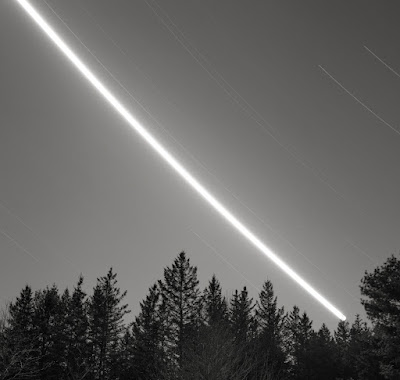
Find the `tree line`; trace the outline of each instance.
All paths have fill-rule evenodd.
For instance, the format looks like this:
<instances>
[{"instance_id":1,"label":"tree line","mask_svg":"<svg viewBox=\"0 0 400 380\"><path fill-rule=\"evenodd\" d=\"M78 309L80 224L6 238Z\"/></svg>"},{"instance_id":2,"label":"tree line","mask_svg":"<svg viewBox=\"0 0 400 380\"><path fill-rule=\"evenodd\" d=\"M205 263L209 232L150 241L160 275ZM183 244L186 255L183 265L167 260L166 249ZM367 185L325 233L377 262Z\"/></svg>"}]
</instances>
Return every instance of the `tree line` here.
<instances>
[{"instance_id":1,"label":"tree line","mask_svg":"<svg viewBox=\"0 0 400 380\"><path fill-rule=\"evenodd\" d=\"M126 316L130 311L124 300L126 293L119 288L116 273L111 268L105 276L99 278L90 296L84 292L82 275L73 289L60 292L56 285L33 292L30 286L25 286L17 297L0 316L0 378L4 380L32 379L37 380L210 380L313 380L400 379L400 261L394 255L371 273L366 272L361 282L362 303L369 319L369 325L357 315L353 323L341 320L333 334L324 323L320 329L314 329L312 320L296 306L287 311L279 306L271 282L266 279L256 301L250 297L246 288L236 290L229 299L223 296L220 281L213 275L205 289L200 290L196 267L192 265L185 252L181 252L169 267L164 268L163 278L152 285L140 306L140 311L132 323L125 323Z\"/></svg>"}]
</instances>

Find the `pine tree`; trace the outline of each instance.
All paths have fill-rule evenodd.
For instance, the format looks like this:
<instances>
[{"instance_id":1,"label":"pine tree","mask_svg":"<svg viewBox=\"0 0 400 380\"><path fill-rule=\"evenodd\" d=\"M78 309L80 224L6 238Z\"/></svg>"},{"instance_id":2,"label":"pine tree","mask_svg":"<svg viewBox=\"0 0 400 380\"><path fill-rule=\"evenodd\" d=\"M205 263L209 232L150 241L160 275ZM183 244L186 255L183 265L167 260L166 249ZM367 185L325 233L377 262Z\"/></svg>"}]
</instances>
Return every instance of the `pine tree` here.
<instances>
[{"instance_id":1,"label":"pine tree","mask_svg":"<svg viewBox=\"0 0 400 380\"><path fill-rule=\"evenodd\" d=\"M255 306L253 303L253 299L249 298L247 290L245 286L240 293L236 290L231 300L230 305L230 322L231 328L235 335L235 344L240 345L248 343L252 336L253 331L254 333L255 320L252 312Z\"/></svg>"},{"instance_id":2,"label":"pine tree","mask_svg":"<svg viewBox=\"0 0 400 380\"><path fill-rule=\"evenodd\" d=\"M192 266L189 258L187 258L185 252L181 252L170 267L164 268L164 279L159 281L159 286L161 290L163 305L165 311L166 321L167 349L171 366L177 368L178 372L183 370L185 363L185 355L192 349L198 335L198 331L201 321L201 301L200 292L198 286L199 282L197 278L197 268Z\"/></svg>"},{"instance_id":3,"label":"pine tree","mask_svg":"<svg viewBox=\"0 0 400 380\"><path fill-rule=\"evenodd\" d=\"M66 372L68 377L72 380L80 380L86 378L90 372L89 361L88 334L88 328L89 328L87 311L86 294L82 289L83 281L83 277L81 274L71 296L67 289L63 295L63 303L66 305L67 309L65 320L66 342Z\"/></svg>"},{"instance_id":4,"label":"pine tree","mask_svg":"<svg viewBox=\"0 0 400 380\"><path fill-rule=\"evenodd\" d=\"M253 299L249 297L246 287L244 287L240 293L236 290L230 302L229 314L230 326L231 332L233 336L233 344L237 361L233 369L233 373L242 373L241 377L246 378L244 375L249 374L254 367L255 355L253 344L253 339L256 333L256 322L253 313L254 306Z\"/></svg>"},{"instance_id":5,"label":"pine tree","mask_svg":"<svg viewBox=\"0 0 400 380\"><path fill-rule=\"evenodd\" d=\"M42 380L54 380L59 379L63 376L65 367L65 330L64 325L66 309L61 301L57 286L55 284L50 288L48 287L43 290L39 290L35 292L34 301L34 310L33 323L39 351L39 368Z\"/></svg>"},{"instance_id":6,"label":"pine tree","mask_svg":"<svg viewBox=\"0 0 400 380\"><path fill-rule=\"evenodd\" d=\"M160 380L166 378L166 356L164 350L165 328L164 313L163 306L161 302L161 294L158 285L154 284L149 290L149 293L146 298L140 305L141 310L139 314L132 325L132 346L133 372L138 380Z\"/></svg>"},{"instance_id":7,"label":"pine tree","mask_svg":"<svg viewBox=\"0 0 400 380\"><path fill-rule=\"evenodd\" d=\"M286 319L286 324L285 328L286 332L286 351L290 360L289 378L299 380L307 378L311 373L310 351L311 339L314 333L312 326L312 322L305 311L300 317L299 308L296 305Z\"/></svg>"},{"instance_id":8,"label":"pine tree","mask_svg":"<svg viewBox=\"0 0 400 380\"><path fill-rule=\"evenodd\" d=\"M283 350L283 331L285 319L284 316L284 309L277 306L277 298L274 294L272 282L266 280L259 295L259 299L256 304L255 316L257 323L258 332L255 344L257 363L254 373L255 378L259 379L268 378L277 378L283 375L285 368L286 356Z\"/></svg>"},{"instance_id":9,"label":"pine tree","mask_svg":"<svg viewBox=\"0 0 400 380\"><path fill-rule=\"evenodd\" d=\"M226 299L222 295L222 291L221 286L218 280L214 274L209 282L208 287L203 291L204 308L205 320L208 326L215 326L222 327L221 325L228 323L228 308Z\"/></svg>"},{"instance_id":10,"label":"pine tree","mask_svg":"<svg viewBox=\"0 0 400 380\"><path fill-rule=\"evenodd\" d=\"M131 326L127 326L124 332L120 341L120 353L118 367L119 372L116 378L120 380L128 380L135 379L140 380L141 378L136 373L134 368L134 364L137 361L134 355L134 339L131 330Z\"/></svg>"},{"instance_id":11,"label":"pine tree","mask_svg":"<svg viewBox=\"0 0 400 380\"><path fill-rule=\"evenodd\" d=\"M379 374L379 359L376 353L377 349L377 344L372 332L358 314L350 329L350 339L348 353L348 359L351 364L352 373L352 377L365 380L377 380L385 378Z\"/></svg>"},{"instance_id":12,"label":"pine tree","mask_svg":"<svg viewBox=\"0 0 400 380\"><path fill-rule=\"evenodd\" d=\"M338 377L341 379L349 379L351 376L351 371L352 365L349 360L348 355L349 348L350 342L350 327L348 321L340 321L337 328L334 332L334 337L336 344L336 348L338 364Z\"/></svg>"},{"instance_id":13,"label":"pine tree","mask_svg":"<svg viewBox=\"0 0 400 380\"><path fill-rule=\"evenodd\" d=\"M387 379L400 378L400 260L393 255L381 266L375 269L373 273L366 272L360 287L362 295L368 298L361 300L369 318L374 325L379 347L379 354L381 362L381 371Z\"/></svg>"},{"instance_id":14,"label":"pine tree","mask_svg":"<svg viewBox=\"0 0 400 380\"><path fill-rule=\"evenodd\" d=\"M295 338L298 333L298 326L300 318L300 311L298 307L294 306L291 312L286 314L283 334L283 346L288 362L288 367L287 372L290 379L294 378L293 373L297 364L296 359L296 353L298 349L296 340Z\"/></svg>"},{"instance_id":15,"label":"pine tree","mask_svg":"<svg viewBox=\"0 0 400 380\"><path fill-rule=\"evenodd\" d=\"M89 300L88 305L89 329L89 341L91 353L90 364L92 367L95 380L109 380L116 364L115 356L119 341L124 330L123 319L126 314L130 312L127 308L127 304L121 305L122 300L126 297L126 291L121 294L121 290L117 285L116 275L111 267L106 276L101 277L97 279L97 283Z\"/></svg>"},{"instance_id":16,"label":"pine tree","mask_svg":"<svg viewBox=\"0 0 400 380\"><path fill-rule=\"evenodd\" d=\"M208 285L203 292L203 316L204 322L200 327L195 348L189 351L185 371L186 378L196 379L205 379L209 380L228 379L232 371L233 364L236 360L232 334L229 326L227 301L222 295L221 285L214 274Z\"/></svg>"},{"instance_id":17,"label":"pine tree","mask_svg":"<svg viewBox=\"0 0 400 380\"><path fill-rule=\"evenodd\" d=\"M330 332L330 331L324 323L317 333L313 333L310 342L310 353L308 358L309 362L308 375L307 379L312 380L317 380L321 379L328 380L335 380L339 376L336 345Z\"/></svg>"},{"instance_id":18,"label":"pine tree","mask_svg":"<svg viewBox=\"0 0 400 380\"><path fill-rule=\"evenodd\" d=\"M27 285L20 293L15 302L10 303L9 308L9 317L3 332L2 346L1 370L0 374L2 380L15 379L20 378L20 379L39 376L40 372L39 367L39 361L40 359L36 334L33 323L34 315L33 295L31 287Z\"/></svg>"}]
</instances>

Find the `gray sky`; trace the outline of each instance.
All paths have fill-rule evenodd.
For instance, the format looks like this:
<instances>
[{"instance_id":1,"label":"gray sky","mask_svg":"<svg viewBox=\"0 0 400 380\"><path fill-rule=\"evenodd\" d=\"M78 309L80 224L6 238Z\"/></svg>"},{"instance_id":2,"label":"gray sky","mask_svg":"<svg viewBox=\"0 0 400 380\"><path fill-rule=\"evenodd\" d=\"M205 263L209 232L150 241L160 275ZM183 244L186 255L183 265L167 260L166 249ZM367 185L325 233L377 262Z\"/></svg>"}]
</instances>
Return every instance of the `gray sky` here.
<instances>
[{"instance_id":1,"label":"gray sky","mask_svg":"<svg viewBox=\"0 0 400 380\"><path fill-rule=\"evenodd\" d=\"M49 0L55 14L41 1L31 1L143 123L276 252L348 316L350 323L357 312L364 316L358 286L365 270L369 271L399 249L400 133L398 105L400 78L370 53L374 53L394 70L400 72L400 53L396 37L400 32L394 2L323 2L317 1L289 2L214 0L112 0ZM294 304L307 311L317 327L324 321L333 329L338 321L223 221L111 110L12 0L0 2L0 203L0 251L0 297L4 300L13 299L27 282L36 290L56 282L61 289L73 286L82 271L88 292L111 265L118 273L121 288L129 290L127 300L135 315L148 289L181 250L185 250L198 269L202 288L214 272L228 295L246 284L254 298L264 279L271 279L280 304L290 310ZM375 113L376 117L341 88L323 69ZM65 26L69 27L105 67L100 65ZM131 98L112 77L110 73L132 94Z\"/></svg>"}]
</instances>

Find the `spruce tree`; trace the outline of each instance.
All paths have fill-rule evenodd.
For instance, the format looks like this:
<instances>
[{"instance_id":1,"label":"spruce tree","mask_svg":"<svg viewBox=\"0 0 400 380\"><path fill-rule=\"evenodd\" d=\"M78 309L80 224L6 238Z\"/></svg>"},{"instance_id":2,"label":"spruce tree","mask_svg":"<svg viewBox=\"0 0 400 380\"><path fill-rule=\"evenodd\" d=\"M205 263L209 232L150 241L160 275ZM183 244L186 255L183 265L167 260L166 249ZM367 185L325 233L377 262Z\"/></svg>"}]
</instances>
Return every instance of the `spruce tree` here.
<instances>
[{"instance_id":1,"label":"spruce tree","mask_svg":"<svg viewBox=\"0 0 400 380\"><path fill-rule=\"evenodd\" d=\"M231 332L233 336L233 343L237 360L233 369L233 373L243 374L238 378L246 378L247 374L249 374L254 366L255 352L252 345L255 332L255 321L253 313L254 306L252 298L249 297L246 287L244 287L240 293L236 290L230 302L230 307L229 312Z\"/></svg>"},{"instance_id":2,"label":"spruce tree","mask_svg":"<svg viewBox=\"0 0 400 380\"><path fill-rule=\"evenodd\" d=\"M290 362L289 375L287 376L291 379L300 380L306 378L311 375L310 349L311 343L311 339L314 333L312 326L312 322L305 311L300 317L299 308L295 305L286 320L286 324L285 328L287 336L286 337L286 349Z\"/></svg>"},{"instance_id":3,"label":"spruce tree","mask_svg":"<svg viewBox=\"0 0 400 380\"><path fill-rule=\"evenodd\" d=\"M208 287L204 290L203 294L204 306L204 315L206 323L210 326L214 326L223 327L220 325L226 324L228 320L228 308L226 299L222 295L222 291L220 283L214 274L209 282Z\"/></svg>"},{"instance_id":4,"label":"spruce tree","mask_svg":"<svg viewBox=\"0 0 400 380\"><path fill-rule=\"evenodd\" d=\"M377 380L385 378L380 374L379 359L377 352L378 347L372 331L357 313L355 320L350 329L350 338L348 354L349 362L352 363L352 375L354 378L366 380Z\"/></svg>"},{"instance_id":5,"label":"spruce tree","mask_svg":"<svg viewBox=\"0 0 400 380\"><path fill-rule=\"evenodd\" d=\"M160 380L166 378L166 356L164 351L165 343L165 322L164 320L165 314L162 303L160 289L156 283L149 289L149 293L146 298L140 305L140 313L135 319L132 325L132 346L133 372L138 380Z\"/></svg>"},{"instance_id":6,"label":"spruce tree","mask_svg":"<svg viewBox=\"0 0 400 380\"><path fill-rule=\"evenodd\" d=\"M248 292L245 286L240 293L236 290L231 300L230 305L230 322L231 328L235 336L235 344L240 345L248 343L252 336L253 330L255 324L255 320L252 312L255 306L253 303L253 299L249 297Z\"/></svg>"},{"instance_id":7,"label":"spruce tree","mask_svg":"<svg viewBox=\"0 0 400 380\"><path fill-rule=\"evenodd\" d=\"M283 375L285 368L286 356L283 349L283 331L285 319L284 314L284 309L277 306L277 298L274 294L272 282L266 280L259 295L259 299L256 304L255 315L258 331L255 343L257 363L254 371L258 379L267 377L278 378Z\"/></svg>"},{"instance_id":8,"label":"spruce tree","mask_svg":"<svg viewBox=\"0 0 400 380\"><path fill-rule=\"evenodd\" d=\"M203 292L203 314L204 322L200 327L195 349L189 351L189 359L186 365L186 376L195 379L228 379L232 371L232 366L236 359L233 343L233 337L230 330L228 320L228 309L226 300L222 295L221 285L214 274L207 287Z\"/></svg>"},{"instance_id":9,"label":"spruce tree","mask_svg":"<svg viewBox=\"0 0 400 380\"><path fill-rule=\"evenodd\" d=\"M197 338L199 326L201 322L201 308L202 302L198 286L199 282L197 278L197 268L190 264L190 259L186 257L185 252L181 252L170 267L164 268L164 279L159 281L159 286L161 291L166 324L166 333L167 339L166 346L171 366L177 368L178 372L182 372L186 360L185 356L193 347Z\"/></svg>"},{"instance_id":10,"label":"spruce tree","mask_svg":"<svg viewBox=\"0 0 400 380\"><path fill-rule=\"evenodd\" d=\"M308 379L313 380L317 380L321 379L328 380L334 380L338 378L339 373L336 346L330 331L324 323L317 333L313 333L310 342L310 354L308 358L310 365L309 363Z\"/></svg>"},{"instance_id":11,"label":"spruce tree","mask_svg":"<svg viewBox=\"0 0 400 380\"><path fill-rule=\"evenodd\" d=\"M381 364L381 372L387 379L400 378L400 260L392 254L383 265L375 269L373 273L366 272L360 287L362 295L366 297L362 302L369 318L373 323L379 347L379 353Z\"/></svg>"},{"instance_id":12,"label":"spruce tree","mask_svg":"<svg viewBox=\"0 0 400 380\"><path fill-rule=\"evenodd\" d=\"M352 368L352 364L349 359L349 355L350 335L350 326L348 321L340 321L337 328L334 332L334 337L336 344L336 349L338 365L338 377L342 379L347 379L351 377Z\"/></svg>"},{"instance_id":13,"label":"spruce tree","mask_svg":"<svg viewBox=\"0 0 400 380\"><path fill-rule=\"evenodd\" d=\"M26 285L21 291L15 302L10 303L9 308L9 316L3 332L2 346L1 370L0 375L3 380L34 377L40 375L39 365L40 355L39 357L38 342L34 325L34 312L33 295L31 287Z\"/></svg>"},{"instance_id":14,"label":"spruce tree","mask_svg":"<svg viewBox=\"0 0 400 380\"><path fill-rule=\"evenodd\" d=\"M88 305L89 329L89 342L91 353L89 364L92 368L94 380L111 380L111 375L116 369L112 367L116 365L116 353L120 338L124 330L123 320L125 315L130 312L127 304L120 305L126 295L126 290L122 294L119 287L117 287L117 275L111 267L106 276L101 277L97 279L97 283L89 300Z\"/></svg>"},{"instance_id":15,"label":"spruce tree","mask_svg":"<svg viewBox=\"0 0 400 380\"><path fill-rule=\"evenodd\" d=\"M42 380L58 380L64 375L65 363L65 316L66 310L62 302L56 285L53 285L51 288L47 287L43 290L39 290L35 292L34 301L34 310L33 323L39 351L39 368Z\"/></svg>"},{"instance_id":16,"label":"spruce tree","mask_svg":"<svg viewBox=\"0 0 400 380\"><path fill-rule=\"evenodd\" d=\"M68 377L72 380L80 380L86 378L90 372L89 361L88 334L89 325L88 318L88 314L86 299L86 293L82 290L83 280L83 276L80 276L71 296L67 289L63 295L63 301L67 306L67 311L65 320L66 342L66 372Z\"/></svg>"}]
</instances>

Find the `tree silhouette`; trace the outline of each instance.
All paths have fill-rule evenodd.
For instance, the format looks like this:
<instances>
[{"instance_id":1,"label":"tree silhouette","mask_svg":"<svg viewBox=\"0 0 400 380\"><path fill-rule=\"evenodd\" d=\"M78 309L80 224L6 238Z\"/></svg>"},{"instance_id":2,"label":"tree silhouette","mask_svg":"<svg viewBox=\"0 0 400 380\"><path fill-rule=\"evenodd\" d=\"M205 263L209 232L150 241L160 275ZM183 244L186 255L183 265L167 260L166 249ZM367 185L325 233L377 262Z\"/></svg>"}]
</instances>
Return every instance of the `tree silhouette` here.
<instances>
[{"instance_id":1,"label":"tree silhouette","mask_svg":"<svg viewBox=\"0 0 400 380\"><path fill-rule=\"evenodd\" d=\"M138 380L160 380L167 377L167 368L166 355L164 350L165 344L165 312L162 302L160 289L156 283L149 289L149 293L146 298L140 305L141 310L139 314L136 318L132 326L132 347L134 374Z\"/></svg>"},{"instance_id":2,"label":"tree silhouette","mask_svg":"<svg viewBox=\"0 0 400 380\"><path fill-rule=\"evenodd\" d=\"M122 293L117 285L116 275L111 267L106 276L98 278L92 295L89 300L88 306L89 328L89 343L91 352L90 365L93 367L94 380L106 380L111 379L111 375L117 362L119 341L124 331L123 322L124 315L130 312L127 304L121 305L122 300L125 298L127 291Z\"/></svg>"},{"instance_id":3,"label":"tree silhouette","mask_svg":"<svg viewBox=\"0 0 400 380\"><path fill-rule=\"evenodd\" d=\"M193 349L193 343L198 333L199 325L201 322L201 315L202 301L199 288L199 282L197 278L197 268L190 264L190 259L186 257L185 252L181 252L170 267L164 268L164 279L159 281L159 286L161 290L163 307L166 318L166 333L167 341L165 346L168 353L170 363L179 373L183 370L185 363L185 355Z\"/></svg>"},{"instance_id":4,"label":"tree silhouette","mask_svg":"<svg viewBox=\"0 0 400 380\"><path fill-rule=\"evenodd\" d=\"M400 378L400 261L392 254L383 265L375 269L373 273L365 272L365 275L361 282L361 293L368 298L361 300L369 318L373 324L378 347L377 351L381 361L380 366L382 375L388 379L395 379Z\"/></svg>"},{"instance_id":5,"label":"tree silhouette","mask_svg":"<svg viewBox=\"0 0 400 380\"><path fill-rule=\"evenodd\" d=\"M276 378L283 374L286 366L286 356L283 347L283 332L285 320L284 309L277 306L277 298L274 294L272 283L268 280L263 283L262 289L259 295L259 299L256 304L255 316L258 332L255 340L256 358L255 370L251 373L258 379L267 378L261 374L268 374L268 378Z\"/></svg>"},{"instance_id":6,"label":"tree silhouette","mask_svg":"<svg viewBox=\"0 0 400 380\"><path fill-rule=\"evenodd\" d=\"M148 294L140 304L140 311L132 323L126 324L123 317L130 311L123 301L127 291L121 293L112 267L105 276L98 278L92 294L88 296L82 289L83 279L81 275L71 293L67 288L62 294L55 285L33 292L28 285L23 288L15 301L10 303L7 311L0 315L0 380L7 380L187 380L366 380L399 379L399 327L400 321L399 282L400 262L393 256L371 273L366 272L361 284L363 304L372 323L372 328L357 315L352 324L341 321L332 335L324 323L318 331L314 331L311 319L296 306L287 314L279 307L271 281L265 281L255 303L249 295L245 286L241 291L236 290L229 300L222 296L222 286L214 274L204 291L200 293L197 269L182 251L174 260L171 267L165 267L163 278L150 287Z\"/></svg>"}]
</instances>

